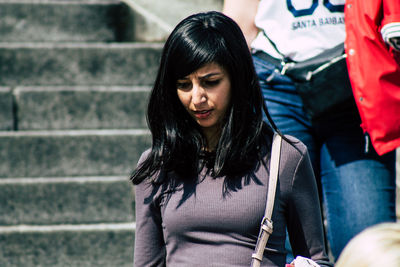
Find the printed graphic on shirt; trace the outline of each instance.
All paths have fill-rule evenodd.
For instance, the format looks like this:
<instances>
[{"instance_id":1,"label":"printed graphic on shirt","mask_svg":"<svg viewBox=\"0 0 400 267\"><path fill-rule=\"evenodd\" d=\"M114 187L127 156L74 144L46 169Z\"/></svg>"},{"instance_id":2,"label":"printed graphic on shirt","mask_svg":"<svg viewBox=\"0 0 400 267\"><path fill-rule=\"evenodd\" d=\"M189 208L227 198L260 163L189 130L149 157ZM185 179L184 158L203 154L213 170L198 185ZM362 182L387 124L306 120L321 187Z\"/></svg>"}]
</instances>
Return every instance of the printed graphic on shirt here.
<instances>
[{"instance_id":1,"label":"printed graphic on shirt","mask_svg":"<svg viewBox=\"0 0 400 267\"><path fill-rule=\"evenodd\" d=\"M309 8L305 8L299 9L294 6L294 2L299 2L300 5L306 3L306 1L304 1L286 0L288 10L296 17L311 15L312 15L315 10L318 6L319 5L318 0L312 0L311 6ZM323 4L329 11L333 13L336 12L344 12L344 4L337 4L333 3L336 1L328 0L323 0Z\"/></svg>"},{"instance_id":2,"label":"printed graphic on shirt","mask_svg":"<svg viewBox=\"0 0 400 267\"><path fill-rule=\"evenodd\" d=\"M332 25L343 24L344 26L344 19L343 15L341 16L328 17L316 19L299 20L292 23L292 30L296 30L301 29L313 27L319 27L328 25Z\"/></svg>"},{"instance_id":3,"label":"printed graphic on shirt","mask_svg":"<svg viewBox=\"0 0 400 267\"><path fill-rule=\"evenodd\" d=\"M316 27L320 26L329 25L344 24L344 15L343 17L344 9L344 4L340 4L332 3L335 1L329 0L324 0L321 4L331 13L340 13L342 14L326 17L307 19L302 19L302 17L313 15L316 9L320 5L317 0L312 0L311 6L307 8L302 7L301 4L305 4L306 0L301 2L294 0L286 0L288 11L296 18L300 18L299 20L295 20L292 24L292 30L302 29L310 27Z\"/></svg>"},{"instance_id":4,"label":"printed graphic on shirt","mask_svg":"<svg viewBox=\"0 0 400 267\"><path fill-rule=\"evenodd\" d=\"M280 53L294 60L300 61L312 57L326 49L331 48L344 41L345 37L344 24L344 10L345 0L261 0L259 4L257 13L255 19L256 26L260 29L274 42ZM261 32L252 43L252 49L264 51L274 57L281 57L267 39Z\"/></svg>"}]
</instances>

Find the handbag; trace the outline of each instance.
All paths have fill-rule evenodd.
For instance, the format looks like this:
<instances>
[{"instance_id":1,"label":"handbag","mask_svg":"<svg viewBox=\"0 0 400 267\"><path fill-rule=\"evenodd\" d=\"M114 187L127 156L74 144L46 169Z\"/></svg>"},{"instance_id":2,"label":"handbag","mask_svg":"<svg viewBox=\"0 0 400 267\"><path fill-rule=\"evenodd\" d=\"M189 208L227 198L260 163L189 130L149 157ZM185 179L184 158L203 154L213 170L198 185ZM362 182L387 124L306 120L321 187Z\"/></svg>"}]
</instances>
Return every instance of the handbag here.
<instances>
[{"instance_id":1,"label":"handbag","mask_svg":"<svg viewBox=\"0 0 400 267\"><path fill-rule=\"evenodd\" d=\"M284 59L280 61L262 52L261 58L273 64L282 75L286 75L292 79L296 87L296 89L303 102L304 110L310 120L314 121L333 111L338 107L350 101L354 101L352 90L348 74L346 60L347 55L345 53L344 42L315 56L305 61L295 62L287 58L279 51L274 43L264 34L276 50Z\"/></svg>"},{"instance_id":2,"label":"handbag","mask_svg":"<svg viewBox=\"0 0 400 267\"><path fill-rule=\"evenodd\" d=\"M279 166L281 145L282 141L282 137L278 134L274 134L271 152L270 166L267 198L265 211L264 216L261 222L261 226L256 245L252 258L251 267L259 267L263 258L264 251L269 237L273 231L273 223L271 219L274 204L276 188L277 185Z\"/></svg>"}]
</instances>

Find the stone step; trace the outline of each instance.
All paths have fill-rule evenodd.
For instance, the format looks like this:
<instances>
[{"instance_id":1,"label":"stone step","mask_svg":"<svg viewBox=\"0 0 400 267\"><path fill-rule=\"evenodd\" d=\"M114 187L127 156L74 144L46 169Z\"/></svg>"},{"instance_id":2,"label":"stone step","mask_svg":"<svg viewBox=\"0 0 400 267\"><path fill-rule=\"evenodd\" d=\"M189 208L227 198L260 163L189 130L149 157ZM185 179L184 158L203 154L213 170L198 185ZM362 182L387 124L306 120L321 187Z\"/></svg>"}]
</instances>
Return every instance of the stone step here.
<instances>
[{"instance_id":1,"label":"stone step","mask_svg":"<svg viewBox=\"0 0 400 267\"><path fill-rule=\"evenodd\" d=\"M0 0L0 42L115 42L150 41L162 40L166 34L164 29L148 20L144 16L121 1L87 0L74 1L66 0L37 0L33 1L23 0Z\"/></svg>"},{"instance_id":2,"label":"stone step","mask_svg":"<svg viewBox=\"0 0 400 267\"><path fill-rule=\"evenodd\" d=\"M58 177L81 176L128 176L136 165L140 155L143 151L151 146L151 140L148 130L91 130L69 131L6 131L0 132L0 178L22 177Z\"/></svg>"},{"instance_id":3,"label":"stone step","mask_svg":"<svg viewBox=\"0 0 400 267\"><path fill-rule=\"evenodd\" d=\"M117 86L126 85L130 86L139 85L149 85L153 84L158 66L162 43L114 43L110 44L102 43L33 43L0 43L0 82L1 86L36 85L100 85L105 86L110 85Z\"/></svg>"},{"instance_id":4,"label":"stone step","mask_svg":"<svg viewBox=\"0 0 400 267\"><path fill-rule=\"evenodd\" d=\"M127 87L81 86L69 87L63 86L55 87L48 86L46 87L17 87L14 91L16 111L16 126L18 130L43 130L47 129L51 130L70 129L120 129L147 128L145 112L147 105L147 99L150 91L150 87Z\"/></svg>"},{"instance_id":5,"label":"stone step","mask_svg":"<svg viewBox=\"0 0 400 267\"><path fill-rule=\"evenodd\" d=\"M6 225L29 224L35 225L52 224L80 224L101 223L132 222L134 218L133 202L134 203L133 187L128 177L56 177L54 178L18 178L0 179L0 204L1 208L0 219L0 225Z\"/></svg>"},{"instance_id":6,"label":"stone step","mask_svg":"<svg viewBox=\"0 0 400 267\"><path fill-rule=\"evenodd\" d=\"M14 122L13 117L14 119L13 110L13 102L11 88L4 87L0 87L0 131L8 130L12 130L14 127Z\"/></svg>"},{"instance_id":7,"label":"stone step","mask_svg":"<svg viewBox=\"0 0 400 267\"><path fill-rule=\"evenodd\" d=\"M20 225L21 226L0 227L0 266L5 267L14 267L18 266L31 267L64 267L68 266L77 267L89 267L93 266L100 267L131 267L133 264L133 254L135 223L124 223L122 224L71 225L28 226Z\"/></svg>"},{"instance_id":8,"label":"stone step","mask_svg":"<svg viewBox=\"0 0 400 267\"><path fill-rule=\"evenodd\" d=\"M147 21L152 21L156 24L161 28L165 29L168 33L184 18L194 13L213 10L220 11L222 10L223 0L174 0L170 1L150 0L125 0L124 2L131 6L132 9L140 11L141 14L146 14Z\"/></svg>"}]
</instances>

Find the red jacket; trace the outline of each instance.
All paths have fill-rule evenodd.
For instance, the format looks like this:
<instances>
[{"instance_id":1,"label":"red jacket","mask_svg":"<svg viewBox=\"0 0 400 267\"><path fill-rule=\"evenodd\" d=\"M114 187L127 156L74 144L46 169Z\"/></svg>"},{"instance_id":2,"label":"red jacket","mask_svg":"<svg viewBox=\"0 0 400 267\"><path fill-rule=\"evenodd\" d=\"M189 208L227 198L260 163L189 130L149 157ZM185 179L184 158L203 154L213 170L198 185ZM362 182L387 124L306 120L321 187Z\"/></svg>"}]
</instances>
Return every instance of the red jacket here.
<instances>
[{"instance_id":1,"label":"red jacket","mask_svg":"<svg viewBox=\"0 0 400 267\"><path fill-rule=\"evenodd\" d=\"M379 155L391 151L400 146L400 61L393 49L389 49L383 40L380 31L381 28L389 23L400 22L400 4L399 0L346 0L345 15L346 36L345 45L347 55L347 63L354 96L358 107L362 122L361 126L365 132L369 134L372 144Z\"/></svg>"}]
</instances>

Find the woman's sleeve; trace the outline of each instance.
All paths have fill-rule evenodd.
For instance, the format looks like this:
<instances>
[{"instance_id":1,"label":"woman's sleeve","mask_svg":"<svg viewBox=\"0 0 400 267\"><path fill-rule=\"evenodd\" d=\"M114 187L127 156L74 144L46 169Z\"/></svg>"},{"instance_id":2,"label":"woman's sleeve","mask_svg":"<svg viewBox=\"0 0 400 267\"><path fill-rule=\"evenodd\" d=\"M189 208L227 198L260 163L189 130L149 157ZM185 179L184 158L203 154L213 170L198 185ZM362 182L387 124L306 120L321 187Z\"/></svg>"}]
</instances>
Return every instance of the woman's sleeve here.
<instances>
[{"instance_id":1,"label":"woman's sleeve","mask_svg":"<svg viewBox=\"0 0 400 267\"><path fill-rule=\"evenodd\" d=\"M149 190L150 186L146 186L145 181L135 187L136 221L135 243L134 254L134 267L153 266L165 266L165 243L163 239L162 224L159 206L155 204L152 194Z\"/></svg>"},{"instance_id":2,"label":"woman's sleeve","mask_svg":"<svg viewBox=\"0 0 400 267\"><path fill-rule=\"evenodd\" d=\"M330 262L325 250L324 235L321 212L317 186L310 159L306 147L300 146L301 154L294 172L288 200L288 224L287 224L289 236L294 256L298 255L312 259L317 262L320 266L333 266Z\"/></svg>"},{"instance_id":3,"label":"woman's sleeve","mask_svg":"<svg viewBox=\"0 0 400 267\"><path fill-rule=\"evenodd\" d=\"M157 191L155 187L145 181L144 181L135 187L135 203L136 225L135 237L134 258L134 267L154 266L157 267L165 266L165 258L166 254L165 247L165 243L163 237L161 213L157 198ZM139 164L143 160L144 156L139 160Z\"/></svg>"}]
</instances>

